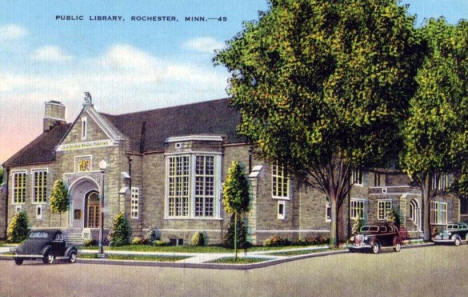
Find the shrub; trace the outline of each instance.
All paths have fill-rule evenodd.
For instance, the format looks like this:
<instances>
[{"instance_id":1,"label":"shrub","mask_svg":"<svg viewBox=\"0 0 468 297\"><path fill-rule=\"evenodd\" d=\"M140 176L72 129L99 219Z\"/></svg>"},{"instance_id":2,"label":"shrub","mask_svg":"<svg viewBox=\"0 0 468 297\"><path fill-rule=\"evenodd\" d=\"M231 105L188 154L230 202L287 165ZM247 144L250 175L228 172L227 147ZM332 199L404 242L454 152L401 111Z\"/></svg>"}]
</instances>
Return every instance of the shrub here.
<instances>
[{"instance_id":1,"label":"shrub","mask_svg":"<svg viewBox=\"0 0 468 297\"><path fill-rule=\"evenodd\" d=\"M110 233L110 245L113 246L120 246L124 245L129 244L131 236L132 231L128 221L124 214L121 211L120 213L116 215L113 219L113 227L111 232Z\"/></svg>"},{"instance_id":2,"label":"shrub","mask_svg":"<svg viewBox=\"0 0 468 297\"><path fill-rule=\"evenodd\" d=\"M390 220L399 228L400 228L401 223L403 219L401 214L400 211L395 208L392 208L392 211L390 216Z\"/></svg>"},{"instance_id":3,"label":"shrub","mask_svg":"<svg viewBox=\"0 0 468 297\"><path fill-rule=\"evenodd\" d=\"M29 226L27 215L24 211L20 211L22 212L17 213L12 219L8 227L7 236L7 241L10 242L14 243L18 243L26 239L29 233Z\"/></svg>"},{"instance_id":4,"label":"shrub","mask_svg":"<svg viewBox=\"0 0 468 297\"><path fill-rule=\"evenodd\" d=\"M84 243L84 246L87 247L97 245L97 241L93 239L88 239L90 240L86 240Z\"/></svg>"},{"instance_id":5,"label":"shrub","mask_svg":"<svg viewBox=\"0 0 468 297\"><path fill-rule=\"evenodd\" d=\"M136 238L135 236L132 240L131 244L134 245L138 245L143 244L143 240L142 238L137 236Z\"/></svg>"},{"instance_id":6,"label":"shrub","mask_svg":"<svg viewBox=\"0 0 468 297\"><path fill-rule=\"evenodd\" d=\"M149 243L160 239L160 235L158 231L156 229L152 228L150 229L149 229L145 235L144 240L145 240Z\"/></svg>"},{"instance_id":7,"label":"shrub","mask_svg":"<svg viewBox=\"0 0 468 297\"><path fill-rule=\"evenodd\" d=\"M203 246L205 243L205 238L204 234L200 232L197 232L192 236L191 241L191 245L196 246Z\"/></svg>"},{"instance_id":8,"label":"shrub","mask_svg":"<svg viewBox=\"0 0 468 297\"><path fill-rule=\"evenodd\" d=\"M324 236L321 236L321 235L317 237L317 244L328 244L329 242L329 238Z\"/></svg>"},{"instance_id":9,"label":"shrub","mask_svg":"<svg viewBox=\"0 0 468 297\"><path fill-rule=\"evenodd\" d=\"M355 235L359 233L361 228L361 227L365 225L365 221L362 219L354 219L352 223L352 232L351 230L352 235Z\"/></svg>"},{"instance_id":10,"label":"shrub","mask_svg":"<svg viewBox=\"0 0 468 297\"><path fill-rule=\"evenodd\" d=\"M275 235L276 236L272 236L265 240L264 245L267 246L281 246L290 245L291 243L288 239L284 239L279 236Z\"/></svg>"},{"instance_id":11,"label":"shrub","mask_svg":"<svg viewBox=\"0 0 468 297\"><path fill-rule=\"evenodd\" d=\"M246 226L244 226L243 220L239 219L237 223L237 236L238 238L237 243L237 247L241 248L245 248L249 246L247 242L247 230ZM230 222L226 233L224 236L224 244L226 247L233 248L234 246L234 216L231 216Z\"/></svg>"},{"instance_id":12,"label":"shrub","mask_svg":"<svg viewBox=\"0 0 468 297\"><path fill-rule=\"evenodd\" d=\"M165 246L169 245L169 242L161 240L154 240L153 242L152 240L152 245L157 246Z\"/></svg>"}]
</instances>

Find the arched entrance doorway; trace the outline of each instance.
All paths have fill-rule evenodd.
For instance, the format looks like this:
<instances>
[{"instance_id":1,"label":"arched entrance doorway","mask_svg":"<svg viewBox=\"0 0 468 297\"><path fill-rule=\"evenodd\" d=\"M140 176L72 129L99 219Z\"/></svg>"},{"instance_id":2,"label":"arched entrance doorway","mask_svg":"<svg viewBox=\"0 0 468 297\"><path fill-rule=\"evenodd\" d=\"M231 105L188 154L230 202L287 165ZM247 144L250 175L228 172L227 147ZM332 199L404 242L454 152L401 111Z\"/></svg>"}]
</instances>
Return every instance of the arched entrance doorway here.
<instances>
[{"instance_id":1,"label":"arched entrance doorway","mask_svg":"<svg viewBox=\"0 0 468 297\"><path fill-rule=\"evenodd\" d=\"M101 220L96 220L96 210L98 215L100 212L99 206L96 206L96 200L99 205L99 188L97 183L92 178L86 177L82 177L71 184L69 192L70 194L70 209L69 226L77 231L81 230L89 225L89 222L94 225L99 224ZM92 210L92 217L90 220L90 214L87 207L90 206Z\"/></svg>"},{"instance_id":2,"label":"arched entrance doorway","mask_svg":"<svg viewBox=\"0 0 468 297\"><path fill-rule=\"evenodd\" d=\"M98 192L94 191L92 191L87 194L86 195L85 206L84 227L87 228L99 228L100 226L100 205L99 196Z\"/></svg>"},{"instance_id":3,"label":"arched entrance doorway","mask_svg":"<svg viewBox=\"0 0 468 297\"><path fill-rule=\"evenodd\" d=\"M420 231L421 229L421 210L417 199L412 199L409 204L409 211L408 216L415 226L417 231Z\"/></svg>"}]
</instances>

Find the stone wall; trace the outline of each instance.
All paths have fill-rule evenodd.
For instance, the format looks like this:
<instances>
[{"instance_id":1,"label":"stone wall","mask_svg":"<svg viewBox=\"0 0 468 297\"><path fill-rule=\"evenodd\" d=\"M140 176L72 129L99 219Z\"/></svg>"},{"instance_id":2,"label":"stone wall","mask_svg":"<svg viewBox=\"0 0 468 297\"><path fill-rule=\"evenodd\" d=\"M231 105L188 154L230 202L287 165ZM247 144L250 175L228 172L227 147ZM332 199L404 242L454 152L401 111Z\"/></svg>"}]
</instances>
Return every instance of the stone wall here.
<instances>
[{"instance_id":1,"label":"stone wall","mask_svg":"<svg viewBox=\"0 0 468 297\"><path fill-rule=\"evenodd\" d=\"M6 238L6 229L7 227L5 222L6 210L5 204L6 200L6 187L0 186L0 239L2 239Z\"/></svg>"}]
</instances>

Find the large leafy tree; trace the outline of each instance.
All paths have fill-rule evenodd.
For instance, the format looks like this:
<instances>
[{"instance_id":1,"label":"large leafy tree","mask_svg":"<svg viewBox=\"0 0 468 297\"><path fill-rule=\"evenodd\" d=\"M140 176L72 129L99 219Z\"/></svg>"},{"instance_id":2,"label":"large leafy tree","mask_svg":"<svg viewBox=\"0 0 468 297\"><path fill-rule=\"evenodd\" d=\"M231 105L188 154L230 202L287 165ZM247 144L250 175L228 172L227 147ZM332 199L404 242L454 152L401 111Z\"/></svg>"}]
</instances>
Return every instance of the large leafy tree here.
<instances>
[{"instance_id":1,"label":"large leafy tree","mask_svg":"<svg viewBox=\"0 0 468 297\"><path fill-rule=\"evenodd\" d=\"M60 219L60 227L61 225L61 214L69 210L69 196L68 191L64 183L61 179L55 181L50 199L50 205L51 211L55 213L59 213Z\"/></svg>"},{"instance_id":2,"label":"large leafy tree","mask_svg":"<svg viewBox=\"0 0 468 297\"><path fill-rule=\"evenodd\" d=\"M398 5L396 0L349 0L337 1L315 0L271 0L269 11L261 13L258 21L246 23L244 30L228 41L227 48L218 52L214 60L215 64L224 64L232 75L229 81L228 93L232 96L232 104L240 110L242 122L238 130L258 145L258 154L266 160L285 164L290 171L300 177L325 194L331 203L331 244L337 245L337 216L339 208L351 190L350 169L382 165L399 149L398 135L399 125L415 86L413 78L419 61L418 54L420 45L414 31L413 18L407 15L406 8Z\"/></svg>"},{"instance_id":3,"label":"large leafy tree","mask_svg":"<svg viewBox=\"0 0 468 297\"><path fill-rule=\"evenodd\" d=\"M467 84L468 58L468 27L466 21L462 21L457 25L449 25L442 17L441 19L429 19L421 31L428 46L427 54L416 78L418 86L415 96L410 100L409 116L403 129L405 149L401 159L401 165L421 188L423 199L423 219L424 239L429 240L431 236L430 223L430 199L438 193L437 189L433 187L433 181L438 182L439 177L444 173L460 172L467 170L461 167L467 165L468 139L468 107ZM463 185L464 181L462 174L459 185Z\"/></svg>"},{"instance_id":4,"label":"large leafy tree","mask_svg":"<svg viewBox=\"0 0 468 297\"><path fill-rule=\"evenodd\" d=\"M231 166L228 171L226 179L224 183L223 192L223 202L225 211L233 215L234 217L233 223L234 227L234 238L233 238L235 254L235 258L237 261L238 225L239 227L238 221L242 214L243 213L249 210L250 197L249 192L249 185L242 166L239 162L233 161Z\"/></svg>"},{"instance_id":5,"label":"large leafy tree","mask_svg":"<svg viewBox=\"0 0 468 297\"><path fill-rule=\"evenodd\" d=\"M2 166L0 164L0 187L2 185L3 181L3 173L4 171Z\"/></svg>"}]
</instances>

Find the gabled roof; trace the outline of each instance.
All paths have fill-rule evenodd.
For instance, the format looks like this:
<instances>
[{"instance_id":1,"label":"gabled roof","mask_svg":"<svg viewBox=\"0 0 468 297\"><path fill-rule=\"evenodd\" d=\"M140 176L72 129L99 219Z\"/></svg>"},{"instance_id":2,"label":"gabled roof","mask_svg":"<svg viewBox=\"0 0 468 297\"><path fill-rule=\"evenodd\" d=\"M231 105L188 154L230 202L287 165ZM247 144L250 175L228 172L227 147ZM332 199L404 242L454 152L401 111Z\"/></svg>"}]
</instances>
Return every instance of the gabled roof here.
<instances>
[{"instance_id":1,"label":"gabled roof","mask_svg":"<svg viewBox=\"0 0 468 297\"><path fill-rule=\"evenodd\" d=\"M46 163L51 162L55 160L55 148L59 143L62 138L71 126L70 124L58 124L48 131L44 132L31 142L3 163L4 167L20 166L27 165L42 163Z\"/></svg>"},{"instance_id":2,"label":"gabled roof","mask_svg":"<svg viewBox=\"0 0 468 297\"><path fill-rule=\"evenodd\" d=\"M130 139L132 151L140 152L159 151L164 149L164 144L167 138L175 136L198 135L221 135L226 136L227 143L237 143L245 141L242 137L236 133L236 128L240 121L240 115L238 111L229 106L229 98L209 101L177 106L132 113L117 115L112 115L101 113L105 117L118 129L126 136Z\"/></svg>"}]
</instances>

